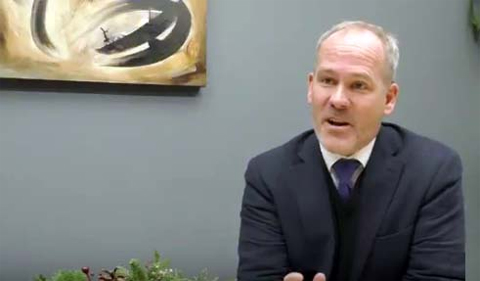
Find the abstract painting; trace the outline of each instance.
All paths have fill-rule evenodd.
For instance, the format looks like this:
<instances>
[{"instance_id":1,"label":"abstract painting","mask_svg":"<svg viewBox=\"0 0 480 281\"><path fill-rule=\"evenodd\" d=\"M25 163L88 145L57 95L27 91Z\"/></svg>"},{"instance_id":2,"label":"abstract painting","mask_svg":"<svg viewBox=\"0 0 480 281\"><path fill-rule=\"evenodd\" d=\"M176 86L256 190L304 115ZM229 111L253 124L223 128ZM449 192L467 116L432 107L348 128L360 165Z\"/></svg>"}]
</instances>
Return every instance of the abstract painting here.
<instances>
[{"instance_id":1,"label":"abstract painting","mask_svg":"<svg viewBox=\"0 0 480 281\"><path fill-rule=\"evenodd\" d=\"M82 81L120 83L205 86L206 82L206 20L207 0L0 0L0 78Z\"/></svg>"}]
</instances>

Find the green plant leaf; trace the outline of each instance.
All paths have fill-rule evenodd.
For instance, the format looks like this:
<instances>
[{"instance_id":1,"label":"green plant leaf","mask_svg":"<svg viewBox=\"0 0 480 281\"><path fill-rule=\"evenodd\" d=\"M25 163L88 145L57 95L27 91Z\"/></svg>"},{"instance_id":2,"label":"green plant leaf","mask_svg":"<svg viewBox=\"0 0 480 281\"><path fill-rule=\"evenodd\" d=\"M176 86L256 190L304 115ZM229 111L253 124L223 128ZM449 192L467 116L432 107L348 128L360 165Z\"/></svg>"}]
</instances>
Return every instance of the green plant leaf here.
<instances>
[{"instance_id":1,"label":"green plant leaf","mask_svg":"<svg viewBox=\"0 0 480 281\"><path fill-rule=\"evenodd\" d=\"M206 269L202 270L198 276L191 279L183 276L182 272L170 266L170 261L167 259L162 259L158 251L154 251L154 255L152 263L145 266L139 259L133 259L129 261L130 270L124 267L118 266L112 271L106 270L102 270L101 274L103 274L110 279L126 281L218 281L218 278L211 276ZM63 270L58 270L52 277L48 278L42 275L39 275L34 278L34 281L87 281L87 276L81 271L77 270L73 271Z\"/></svg>"},{"instance_id":2,"label":"green plant leaf","mask_svg":"<svg viewBox=\"0 0 480 281\"><path fill-rule=\"evenodd\" d=\"M34 281L48 281L48 279L43 275L41 274L37 276L34 278Z\"/></svg>"},{"instance_id":3,"label":"green plant leaf","mask_svg":"<svg viewBox=\"0 0 480 281\"><path fill-rule=\"evenodd\" d=\"M142 265L140 261L137 259L132 259L129 264L130 264L131 273L129 281L148 281L147 276L146 270L145 269Z\"/></svg>"},{"instance_id":4,"label":"green plant leaf","mask_svg":"<svg viewBox=\"0 0 480 281\"><path fill-rule=\"evenodd\" d=\"M51 280L54 281L86 281L86 277L85 274L78 270L60 270L52 276Z\"/></svg>"}]
</instances>

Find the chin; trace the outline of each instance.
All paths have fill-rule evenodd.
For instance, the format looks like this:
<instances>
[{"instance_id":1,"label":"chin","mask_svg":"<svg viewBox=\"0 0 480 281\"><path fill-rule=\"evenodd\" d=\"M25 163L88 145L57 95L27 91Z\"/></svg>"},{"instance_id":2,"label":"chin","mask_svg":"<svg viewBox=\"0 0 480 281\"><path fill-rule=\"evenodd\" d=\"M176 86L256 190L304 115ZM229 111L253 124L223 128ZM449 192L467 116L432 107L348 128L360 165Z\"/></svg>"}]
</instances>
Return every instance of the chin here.
<instances>
[{"instance_id":1,"label":"chin","mask_svg":"<svg viewBox=\"0 0 480 281\"><path fill-rule=\"evenodd\" d=\"M334 138L330 137L326 136L328 137L322 137L322 145L329 151L333 153L345 156L347 156L351 155L355 153L355 146L351 140L347 140Z\"/></svg>"}]
</instances>

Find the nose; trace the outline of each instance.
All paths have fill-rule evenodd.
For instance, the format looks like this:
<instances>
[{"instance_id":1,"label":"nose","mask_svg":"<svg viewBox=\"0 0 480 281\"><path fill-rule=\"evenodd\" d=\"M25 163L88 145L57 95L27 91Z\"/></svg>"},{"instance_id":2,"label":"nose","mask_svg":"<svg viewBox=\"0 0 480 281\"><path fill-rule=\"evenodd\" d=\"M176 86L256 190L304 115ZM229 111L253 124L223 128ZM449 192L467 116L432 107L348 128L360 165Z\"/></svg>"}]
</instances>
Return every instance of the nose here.
<instances>
[{"instance_id":1,"label":"nose","mask_svg":"<svg viewBox=\"0 0 480 281\"><path fill-rule=\"evenodd\" d=\"M350 103L350 102L345 92L345 90L343 86L342 85L338 85L337 89L334 91L330 97L330 102L331 106L337 109L344 109L348 107Z\"/></svg>"}]
</instances>

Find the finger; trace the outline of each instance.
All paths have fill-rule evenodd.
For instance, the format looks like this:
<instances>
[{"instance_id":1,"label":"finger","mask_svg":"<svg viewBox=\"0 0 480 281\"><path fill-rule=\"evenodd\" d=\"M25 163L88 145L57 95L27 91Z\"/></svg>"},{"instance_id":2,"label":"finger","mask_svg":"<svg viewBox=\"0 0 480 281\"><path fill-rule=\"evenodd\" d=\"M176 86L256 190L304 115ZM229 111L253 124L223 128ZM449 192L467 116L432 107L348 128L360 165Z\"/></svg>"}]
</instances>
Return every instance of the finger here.
<instances>
[{"instance_id":1,"label":"finger","mask_svg":"<svg viewBox=\"0 0 480 281\"><path fill-rule=\"evenodd\" d=\"M313 281L326 281L326 278L324 274L322 273L317 273L314 277Z\"/></svg>"},{"instance_id":2,"label":"finger","mask_svg":"<svg viewBox=\"0 0 480 281\"><path fill-rule=\"evenodd\" d=\"M295 272L293 272L288 274L284 277L283 281L303 281L303 275L299 273Z\"/></svg>"}]
</instances>

